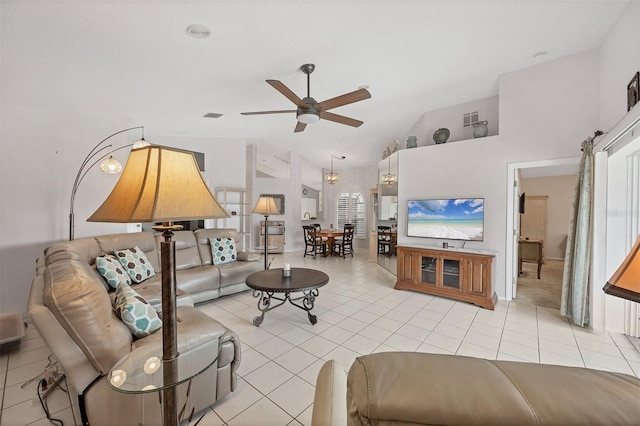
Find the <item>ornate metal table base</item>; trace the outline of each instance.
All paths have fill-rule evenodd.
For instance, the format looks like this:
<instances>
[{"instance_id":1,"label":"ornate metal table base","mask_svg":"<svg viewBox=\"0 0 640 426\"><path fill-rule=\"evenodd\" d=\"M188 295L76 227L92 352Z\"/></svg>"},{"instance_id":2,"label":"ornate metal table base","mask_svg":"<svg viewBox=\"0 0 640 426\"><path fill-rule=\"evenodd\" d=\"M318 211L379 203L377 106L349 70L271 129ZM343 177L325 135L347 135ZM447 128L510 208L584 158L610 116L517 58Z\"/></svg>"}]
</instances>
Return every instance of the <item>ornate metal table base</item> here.
<instances>
[{"instance_id":1,"label":"ornate metal table base","mask_svg":"<svg viewBox=\"0 0 640 426\"><path fill-rule=\"evenodd\" d=\"M306 311L310 322L314 326L317 322L317 316L311 313L314 305L315 299L319 294L319 289L310 289L306 290L302 290L303 295L295 298L291 297L291 291L282 292L255 290L253 292L253 297L259 297L257 305L262 314L254 318L253 323L257 327L261 325L264 319L265 313L282 305L288 300L292 305ZM284 293L284 297L277 297L275 293ZM280 302L281 303L272 304L272 298ZM301 304L295 303L301 300Z\"/></svg>"}]
</instances>

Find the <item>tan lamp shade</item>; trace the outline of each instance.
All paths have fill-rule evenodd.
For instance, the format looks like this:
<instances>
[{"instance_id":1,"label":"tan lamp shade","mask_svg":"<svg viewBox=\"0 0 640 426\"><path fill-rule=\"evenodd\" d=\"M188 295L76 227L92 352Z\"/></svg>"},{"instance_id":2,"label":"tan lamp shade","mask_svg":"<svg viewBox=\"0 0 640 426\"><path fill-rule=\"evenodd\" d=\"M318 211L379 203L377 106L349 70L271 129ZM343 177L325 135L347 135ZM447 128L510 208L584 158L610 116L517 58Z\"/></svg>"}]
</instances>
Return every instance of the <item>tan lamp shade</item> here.
<instances>
[{"instance_id":1,"label":"tan lamp shade","mask_svg":"<svg viewBox=\"0 0 640 426\"><path fill-rule=\"evenodd\" d=\"M631 250L616 272L608 281L603 288L605 293L637 302L640 302L640 236Z\"/></svg>"},{"instance_id":2,"label":"tan lamp shade","mask_svg":"<svg viewBox=\"0 0 640 426\"><path fill-rule=\"evenodd\" d=\"M252 213L256 213L266 215L271 215L280 214L280 211L277 206L273 197L267 196L260 196L258 201L256 205L252 211Z\"/></svg>"},{"instance_id":3,"label":"tan lamp shade","mask_svg":"<svg viewBox=\"0 0 640 426\"><path fill-rule=\"evenodd\" d=\"M111 193L100 207L87 220L91 222L114 222L118 223L161 222L230 217L216 200L202 178L194 156L191 152L163 146L150 145L145 147L132 149L122 175Z\"/></svg>"}]
</instances>

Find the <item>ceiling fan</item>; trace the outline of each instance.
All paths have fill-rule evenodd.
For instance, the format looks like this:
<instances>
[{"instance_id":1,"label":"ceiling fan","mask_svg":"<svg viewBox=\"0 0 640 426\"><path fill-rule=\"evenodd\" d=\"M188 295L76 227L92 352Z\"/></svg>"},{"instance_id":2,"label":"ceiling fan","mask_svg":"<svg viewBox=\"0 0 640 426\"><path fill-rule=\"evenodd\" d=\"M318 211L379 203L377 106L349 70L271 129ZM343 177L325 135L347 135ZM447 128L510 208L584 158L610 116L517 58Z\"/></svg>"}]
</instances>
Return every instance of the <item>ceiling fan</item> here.
<instances>
[{"instance_id":1,"label":"ceiling fan","mask_svg":"<svg viewBox=\"0 0 640 426\"><path fill-rule=\"evenodd\" d=\"M315 69L315 64L303 64L300 69L303 73L307 75L307 96L301 100L297 95L281 82L277 80L267 80L265 81L277 90L296 105L298 109L292 110L281 110L250 112L242 112L241 115L259 115L268 114L291 113L295 112L297 117L298 122L293 132L301 132L305 129L307 124L313 123L323 119L354 127L358 127L364 123L362 121L329 112L328 110L353 103L370 98L371 94L364 88L320 102L318 102L310 96L310 75Z\"/></svg>"}]
</instances>

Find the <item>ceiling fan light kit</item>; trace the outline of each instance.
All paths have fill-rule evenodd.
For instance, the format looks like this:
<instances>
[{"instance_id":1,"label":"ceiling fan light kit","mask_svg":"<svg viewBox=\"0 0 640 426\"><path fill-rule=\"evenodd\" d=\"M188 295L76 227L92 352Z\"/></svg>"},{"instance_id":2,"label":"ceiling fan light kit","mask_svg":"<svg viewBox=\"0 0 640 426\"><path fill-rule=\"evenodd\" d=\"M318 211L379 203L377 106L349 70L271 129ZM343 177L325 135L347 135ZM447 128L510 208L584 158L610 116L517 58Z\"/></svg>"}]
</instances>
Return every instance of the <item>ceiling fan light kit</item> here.
<instances>
[{"instance_id":1,"label":"ceiling fan light kit","mask_svg":"<svg viewBox=\"0 0 640 426\"><path fill-rule=\"evenodd\" d=\"M370 98L371 95L366 88L362 87L355 91L333 98L318 103L315 99L310 96L310 75L315 69L315 64L304 64L299 68L303 73L307 75L307 96L302 99L281 82L277 80L265 80L269 84L297 106L296 110L280 110L249 112L242 112L241 115L257 115L287 113L296 112L297 124L293 132L301 132L305 129L307 124L311 124L323 119L354 127L359 127L364 122L352 118L328 112L328 110L353 103Z\"/></svg>"},{"instance_id":2,"label":"ceiling fan light kit","mask_svg":"<svg viewBox=\"0 0 640 426\"><path fill-rule=\"evenodd\" d=\"M315 107L310 107L309 109L305 109L299 108L297 112L297 118L298 122L305 124L311 124L316 122L320 120L320 115Z\"/></svg>"}]
</instances>

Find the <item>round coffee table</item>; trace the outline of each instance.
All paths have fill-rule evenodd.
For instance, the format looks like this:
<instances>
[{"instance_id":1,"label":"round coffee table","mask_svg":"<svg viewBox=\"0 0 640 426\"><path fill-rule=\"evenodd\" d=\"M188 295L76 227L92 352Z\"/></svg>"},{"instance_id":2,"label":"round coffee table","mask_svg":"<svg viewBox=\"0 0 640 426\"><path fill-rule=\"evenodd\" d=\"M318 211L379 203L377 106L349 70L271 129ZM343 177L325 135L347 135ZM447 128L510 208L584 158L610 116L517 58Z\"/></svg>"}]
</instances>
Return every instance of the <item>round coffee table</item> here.
<instances>
[{"instance_id":1,"label":"round coffee table","mask_svg":"<svg viewBox=\"0 0 640 426\"><path fill-rule=\"evenodd\" d=\"M282 268L254 272L246 278L246 285L253 289L253 296L259 298L257 305L262 314L254 318L253 322L254 326L260 326L264 319L265 313L280 306L288 301L294 306L307 311L309 321L314 325L317 323L317 317L310 312L313 308L315 299L319 294L319 288L325 285L329 280L328 275L323 272L306 268L291 268L291 276L284 278ZM291 293L302 292L303 296L291 297ZM281 302L272 305L272 298ZM275 296L280 293L284 293L283 297ZM301 304L295 303L301 300Z\"/></svg>"}]
</instances>

